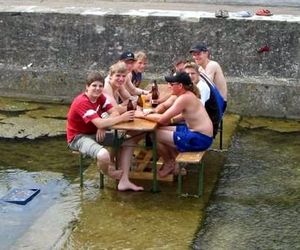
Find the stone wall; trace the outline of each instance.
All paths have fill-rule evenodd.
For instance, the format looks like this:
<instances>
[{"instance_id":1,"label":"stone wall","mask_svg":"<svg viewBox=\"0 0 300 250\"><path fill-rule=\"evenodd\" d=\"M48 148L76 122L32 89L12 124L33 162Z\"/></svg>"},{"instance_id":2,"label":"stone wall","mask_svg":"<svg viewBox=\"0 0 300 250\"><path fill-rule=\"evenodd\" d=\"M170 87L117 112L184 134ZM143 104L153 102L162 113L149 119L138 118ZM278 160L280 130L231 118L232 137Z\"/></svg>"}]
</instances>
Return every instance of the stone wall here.
<instances>
[{"instance_id":1,"label":"stone wall","mask_svg":"<svg viewBox=\"0 0 300 250\"><path fill-rule=\"evenodd\" d=\"M272 17L268 19L264 17L218 19L209 14L200 12L160 11L144 11L125 13L105 13L98 10L78 10L68 12L64 10L48 12L39 11L25 12L0 12L1 35L0 40L0 95L65 101L69 101L84 88L83 83L85 75L91 70L99 70L105 75L109 66L117 60L122 51L144 50L149 58L149 64L145 77L150 79L154 78L163 79L164 75L169 74L172 63L175 59L183 57L190 58L188 51L191 46L201 42L208 45L211 51L211 56L221 64L228 79L230 96L228 111L244 114L294 118L300 118L299 106L300 84L298 80L300 76L300 19L296 17ZM255 77L255 83L256 92L250 91L251 95L265 92L267 86L271 89L269 101L264 103L259 97L251 105L244 103L246 96L239 94L254 84L252 80L246 80ZM256 52L264 45L270 46L270 52L260 53ZM282 102L282 108L278 107L278 102L271 101L279 98Z\"/></svg>"}]
</instances>

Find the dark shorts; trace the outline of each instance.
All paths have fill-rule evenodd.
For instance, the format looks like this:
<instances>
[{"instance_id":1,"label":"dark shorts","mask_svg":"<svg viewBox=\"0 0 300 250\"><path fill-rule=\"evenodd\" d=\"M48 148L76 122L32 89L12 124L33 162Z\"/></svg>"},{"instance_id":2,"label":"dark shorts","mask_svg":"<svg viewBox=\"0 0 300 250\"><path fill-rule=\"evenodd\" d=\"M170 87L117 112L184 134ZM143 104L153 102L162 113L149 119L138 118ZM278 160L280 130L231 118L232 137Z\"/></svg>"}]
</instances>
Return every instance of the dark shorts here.
<instances>
[{"instance_id":1,"label":"dark shorts","mask_svg":"<svg viewBox=\"0 0 300 250\"><path fill-rule=\"evenodd\" d=\"M180 152L197 151L203 151L208 149L211 145L213 141L213 138L203 134L196 132L190 131L188 127L186 126L181 125L176 127L176 130L173 135L174 144L175 144L177 148Z\"/></svg>"}]
</instances>

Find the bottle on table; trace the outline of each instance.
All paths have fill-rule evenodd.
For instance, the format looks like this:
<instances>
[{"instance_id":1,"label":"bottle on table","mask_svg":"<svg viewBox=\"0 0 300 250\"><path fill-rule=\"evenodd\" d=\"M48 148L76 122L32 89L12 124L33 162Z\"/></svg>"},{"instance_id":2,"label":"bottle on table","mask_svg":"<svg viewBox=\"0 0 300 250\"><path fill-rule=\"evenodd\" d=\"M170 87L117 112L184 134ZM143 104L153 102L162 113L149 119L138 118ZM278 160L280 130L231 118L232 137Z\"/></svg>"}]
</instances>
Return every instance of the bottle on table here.
<instances>
[{"instance_id":1,"label":"bottle on table","mask_svg":"<svg viewBox=\"0 0 300 250\"><path fill-rule=\"evenodd\" d=\"M154 108L158 106L158 101L159 95L157 82L155 79L152 85L152 93L151 102L151 106Z\"/></svg>"},{"instance_id":2,"label":"bottle on table","mask_svg":"<svg viewBox=\"0 0 300 250\"><path fill-rule=\"evenodd\" d=\"M135 110L134 107L133 102L132 104L132 100L131 97L128 101L127 106L127 111ZM129 120L132 121L134 120Z\"/></svg>"},{"instance_id":3,"label":"bottle on table","mask_svg":"<svg viewBox=\"0 0 300 250\"><path fill-rule=\"evenodd\" d=\"M143 111L143 100L141 95L139 95L137 100L137 104L136 109L139 111Z\"/></svg>"},{"instance_id":4,"label":"bottle on table","mask_svg":"<svg viewBox=\"0 0 300 250\"><path fill-rule=\"evenodd\" d=\"M133 105L131 97L128 101L127 106L127 111L134 110L134 106Z\"/></svg>"}]
</instances>

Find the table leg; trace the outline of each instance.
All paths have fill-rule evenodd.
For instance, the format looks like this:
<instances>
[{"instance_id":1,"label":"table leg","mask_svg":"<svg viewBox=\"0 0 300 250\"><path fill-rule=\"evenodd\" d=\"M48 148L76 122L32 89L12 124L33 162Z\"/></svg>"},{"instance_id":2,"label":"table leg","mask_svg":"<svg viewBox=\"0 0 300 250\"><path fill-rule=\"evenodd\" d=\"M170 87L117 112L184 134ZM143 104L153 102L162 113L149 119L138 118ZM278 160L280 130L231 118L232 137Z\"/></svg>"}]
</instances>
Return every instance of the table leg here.
<instances>
[{"instance_id":1,"label":"table leg","mask_svg":"<svg viewBox=\"0 0 300 250\"><path fill-rule=\"evenodd\" d=\"M153 142L152 145L152 161L153 179L153 186L152 190L153 192L157 192L159 191L158 188L157 171L157 142L155 129L152 133Z\"/></svg>"},{"instance_id":2,"label":"table leg","mask_svg":"<svg viewBox=\"0 0 300 250\"><path fill-rule=\"evenodd\" d=\"M114 142L114 146L115 162L115 168L118 169L119 153L120 144L118 136L118 130L115 130Z\"/></svg>"}]
</instances>

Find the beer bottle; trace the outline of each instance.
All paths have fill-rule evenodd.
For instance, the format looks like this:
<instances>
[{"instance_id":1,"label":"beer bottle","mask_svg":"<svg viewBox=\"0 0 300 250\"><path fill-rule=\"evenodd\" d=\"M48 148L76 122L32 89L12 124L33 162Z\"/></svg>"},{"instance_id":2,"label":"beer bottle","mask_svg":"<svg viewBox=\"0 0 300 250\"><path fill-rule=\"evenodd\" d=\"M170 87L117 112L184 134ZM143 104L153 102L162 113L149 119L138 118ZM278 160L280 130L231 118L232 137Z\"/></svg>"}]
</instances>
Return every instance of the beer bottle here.
<instances>
[{"instance_id":1,"label":"beer bottle","mask_svg":"<svg viewBox=\"0 0 300 250\"><path fill-rule=\"evenodd\" d=\"M128 100L127 107L127 111L134 110L134 108L131 98Z\"/></svg>"},{"instance_id":2,"label":"beer bottle","mask_svg":"<svg viewBox=\"0 0 300 250\"><path fill-rule=\"evenodd\" d=\"M158 106L158 101L159 95L158 88L156 80L155 79L152 85L152 95L151 102L151 106L154 108Z\"/></svg>"},{"instance_id":3,"label":"beer bottle","mask_svg":"<svg viewBox=\"0 0 300 250\"><path fill-rule=\"evenodd\" d=\"M139 95L137 101L137 110L142 111L143 111L143 100L141 96L142 95Z\"/></svg>"}]
</instances>

